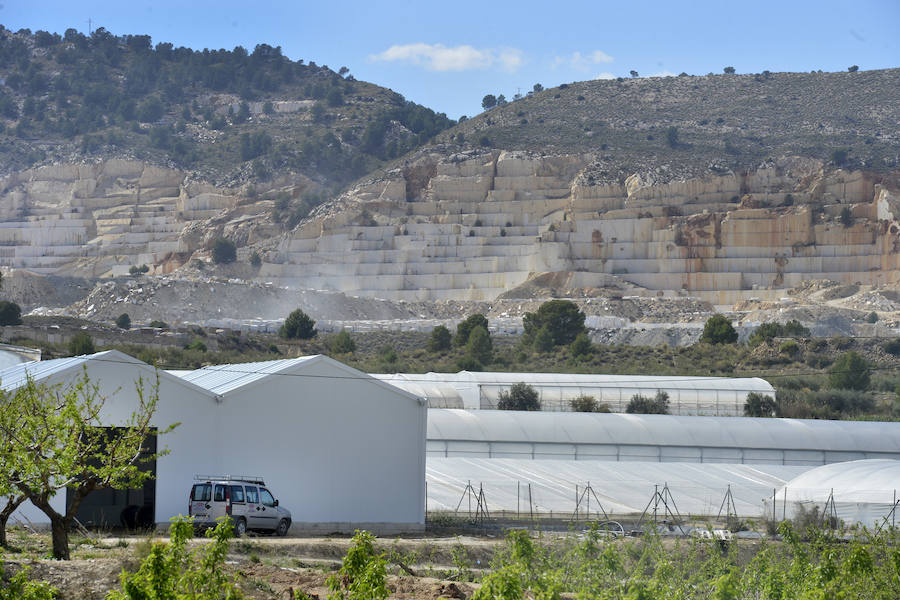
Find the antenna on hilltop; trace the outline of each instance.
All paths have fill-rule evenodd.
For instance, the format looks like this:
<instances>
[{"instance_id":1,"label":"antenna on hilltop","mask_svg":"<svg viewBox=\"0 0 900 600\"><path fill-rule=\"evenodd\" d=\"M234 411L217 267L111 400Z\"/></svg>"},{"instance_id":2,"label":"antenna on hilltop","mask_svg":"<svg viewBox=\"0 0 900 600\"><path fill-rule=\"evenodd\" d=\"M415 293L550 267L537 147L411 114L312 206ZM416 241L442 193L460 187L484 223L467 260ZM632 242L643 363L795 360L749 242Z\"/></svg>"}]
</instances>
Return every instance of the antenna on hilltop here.
<instances>
[{"instance_id":1,"label":"antenna on hilltop","mask_svg":"<svg viewBox=\"0 0 900 600\"><path fill-rule=\"evenodd\" d=\"M87 22L88 22L89 28L89 35L92 35L92 21L90 17Z\"/></svg>"}]
</instances>

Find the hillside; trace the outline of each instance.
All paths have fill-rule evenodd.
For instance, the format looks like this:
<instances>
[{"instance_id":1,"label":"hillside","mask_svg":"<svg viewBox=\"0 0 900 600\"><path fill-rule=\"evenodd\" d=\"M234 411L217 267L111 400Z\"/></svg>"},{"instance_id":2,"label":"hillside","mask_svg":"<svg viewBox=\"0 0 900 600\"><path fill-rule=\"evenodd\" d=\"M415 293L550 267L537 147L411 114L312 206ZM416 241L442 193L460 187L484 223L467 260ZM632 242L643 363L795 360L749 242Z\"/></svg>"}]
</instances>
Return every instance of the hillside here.
<instances>
[{"instance_id":1,"label":"hillside","mask_svg":"<svg viewBox=\"0 0 900 600\"><path fill-rule=\"evenodd\" d=\"M355 79L344 66L338 72L313 62L293 61L282 55L281 48L262 44L253 49L193 50L162 41L154 44L148 35L114 35L100 27L88 37L71 28L63 34L24 30L14 33L0 27L0 173L5 174L44 164L81 162L113 157L136 159L165 167L191 170L196 178L220 186L263 183L273 176L297 176L307 210L320 199L318 195L339 187L419 145L454 123L442 115L408 101L393 91Z\"/></svg>"},{"instance_id":2,"label":"hillside","mask_svg":"<svg viewBox=\"0 0 900 600\"><path fill-rule=\"evenodd\" d=\"M297 289L336 293L408 303L388 312L446 319L498 301L513 331L522 312L516 302L556 296L597 300L589 312L612 329L648 320L617 308L622 297L639 297L662 304L652 311L670 324L701 321L713 309L770 318L790 291L813 279L860 286L860 293L891 293L900 281L900 91L900 69L868 72L694 76L581 82L536 92L457 124L386 90L323 67L285 59L277 48L199 52L157 44L142 36L114 37L100 29L92 35L2 32L0 62L5 78L0 108L8 116L0 150L5 176L0 183L0 265L41 274L88 278L79 290L99 278L123 276L145 264L150 275L193 281L254 282L280 289L278 307L304 302ZM193 311L172 306L164 321L248 319L235 294L214 293ZM121 293L101 292L67 314L112 314ZM218 265L212 258L213 241L224 237L237 245L236 263ZM801 293L790 304L813 304L809 319L833 309ZM277 320L285 312L269 302L254 315ZM686 340L694 334L653 335L652 339ZM365 311L354 309L352 320L366 320ZM92 103L105 89L101 109ZM881 317L898 317L890 306Z\"/></svg>"},{"instance_id":3,"label":"hillside","mask_svg":"<svg viewBox=\"0 0 900 600\"><path fill-rule=\"evenodd\" d=\"M448 142L459 140L460 133L468 143L502 149L564 154L589 152L597 154L597 166L589 174L599 182L623 182L630 174L657 172L661 181L701 176L729 169L752 168L767 159L789 156L812 158L841 167L875 170L891 169L900 165L900 69L837 73L777 73L636 78L579 82L541 91L490 110L461 124L440 138Z\"/></svg>"}]
</instances>

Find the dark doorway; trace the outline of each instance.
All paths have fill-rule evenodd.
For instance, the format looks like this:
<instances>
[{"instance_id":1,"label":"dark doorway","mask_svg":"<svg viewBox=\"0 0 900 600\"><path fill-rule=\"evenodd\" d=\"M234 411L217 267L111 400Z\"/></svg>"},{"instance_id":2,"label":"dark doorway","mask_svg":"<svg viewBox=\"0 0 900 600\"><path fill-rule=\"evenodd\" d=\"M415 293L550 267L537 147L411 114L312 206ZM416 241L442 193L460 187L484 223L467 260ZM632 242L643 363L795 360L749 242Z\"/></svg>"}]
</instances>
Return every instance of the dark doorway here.
<instances>
[{"instance_id":1,"label":"dark doorway","mask_svg":"<svg viewBox=\"0 0 900 600\"><path fill-rule=\"evenodd\" d=\"M141 488L96 490L87 495L82 501L76 514L76 518L80 524L86 527L104 529L121 528L132 529L152 527L155 523L155 506L157 466L156 459L142 461L139 468L143 471L149 471L152 475ZM155 431L145 439L142 459L155 455L157 451L157 436ZM111 437L115 435L118 428L109 428ZM70 506L70 498L67 490L66 505Z\"/></svg>"}]
</instances>

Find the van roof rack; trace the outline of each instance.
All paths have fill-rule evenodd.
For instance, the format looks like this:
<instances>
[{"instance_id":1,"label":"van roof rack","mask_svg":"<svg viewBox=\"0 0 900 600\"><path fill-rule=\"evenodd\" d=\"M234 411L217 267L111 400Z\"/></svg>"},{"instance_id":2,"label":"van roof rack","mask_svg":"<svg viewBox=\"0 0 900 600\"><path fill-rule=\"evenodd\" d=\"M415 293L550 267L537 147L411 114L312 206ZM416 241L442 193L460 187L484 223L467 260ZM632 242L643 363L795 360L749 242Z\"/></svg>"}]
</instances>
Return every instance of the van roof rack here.
<instances>
[{"instance_id":1,"label":"van roof rack","mask_svg":"<svg viewBox=\"0 0 900 600\"><path fill-rule=\"evenodd\" d=\"M266 485L263 477L259 476L244 475L236 474L232 475L208 474L195 474L194 479L198 481L211 481L215 480L234 481L238 481L247 482L259 485Z\"/></svg>"}]
</instances>

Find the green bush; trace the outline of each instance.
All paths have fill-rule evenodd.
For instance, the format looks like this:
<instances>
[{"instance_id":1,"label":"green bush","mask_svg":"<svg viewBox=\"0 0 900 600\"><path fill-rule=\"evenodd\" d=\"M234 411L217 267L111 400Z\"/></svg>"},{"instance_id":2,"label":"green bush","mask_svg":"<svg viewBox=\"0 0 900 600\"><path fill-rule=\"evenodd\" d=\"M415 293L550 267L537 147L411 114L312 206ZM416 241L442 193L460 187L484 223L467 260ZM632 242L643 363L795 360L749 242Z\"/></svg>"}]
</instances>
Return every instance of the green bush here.
<instances>
[{"instance_id":1,"label":"green bush","mask_svg":"<svg viewBox=\"0 0 900 600\"><path fill-rule=\"evenodd\" d=\"M488 320L484 315L475 313L457 325L457 333L453 343L457 346L464 346L468 341L469 334L474 328L479 326L484 328L487 332L488 328Z\"/></svg>"},{"instance_id":2,"label":"green bush","mask_svg":"<svg viewBox=\"0 0 900 600\"><path fill-rule=\"evenodd\" d=\"M212 246L212 259L217 264L226 264L234 262L236 259L236 247L233 241L222 237L214 239Z\"/></svg>"},{"instance_id":3,"label":"green bush","mask_svg":"<svg viewBox=\"0 0 900 600\"><path fill-rule=\"evenodd\" d=\"M332 351L336 353L343 354L355 352L356 348L356 344L352 337L346 330L342 329L334 338L332 341L331 346Z\"/></svg>"},{"instance_id":4,"label":"green bush","mask_svg":"<svg viewBox=\"0 0 900 600\"><path fill-rule=\"evenodd\" d=\"M352 540L351 545L342 561L339 571L327 579L327 584L332 593L329 597L330 600L385 600L390 594L386 584L387 562L383 554L376 552L374 544L375 538L370 532L357 530Z\"/></svg>"},{"instance_id":5,"label":"green bush","mask_svg":"<svg viewBox=\"0 0 900 600\"><path fill-rule=\"evenodd\" d=\"M864 358L854 351L849 351L838 358L829 370L829 387L833 389L857 390L861 391L868 389L870 381L870 365Z\"/></svg>"},{"instance_id":6,"label":"green bush","mask_svg":"<svg viewBox=\"0 0 900 600\"><path fill-rule=\"evenodd\" d=\"M300 309L296 309L289 314L284 323L279 330L279 336L286 339L311 339L316 337L315 321Z\"/></svg>"},{"instance_id":7,"label":"green bush","mask_svg":"<svg viewBox=\"0 0 900 600\"><path fill-rule=\"evenodd\" d=\"M574 398L569 401L569 406L572 412L594 412L609 413L610 410L607 404L598 402L595 397L583 394Z\"/></svg>"},{"instance_id":8,"label":"green bush","mask_svg":"<svg viewBox=\"0 0 900 600\"><path fill-rule=\"evenodd\" d=\"M587 358L593 353L593 346L587 334L582 331L569 346L569 351L571 358L576 359Z\"/></svg>"},{"instance_id":9,"label":"green bush","mask_svg":"<svg viewBox=\"0 0 900 600\"><path fill-rule=\"evenodd\" d=\"M541 410L541 404L537 390L533 387L520 381L519 383L513 384L509 390L504 390L499 393L497 405L497 410L537 411Z\"/></svg>"},{"instance_id":10,"label":"green bush","mask_svg":"<svg viewBox=\"0 0 900 600\"><path fill-rule=\"evenodd\" d=\"M542 304L535 313L526 313L523 318L523 323L526 338L534 338L543 327L547 327L551 335L553 346L566 345L572 343L579 334L587 332L584 326L585 315L574 302L567 300L551 300Z\"/></svg>"},{"instance_id":11,"label":"green bush","mask_svg":"<svg viewBox=\"0 0 900 600\"><path fill-rule=\"evenodd\" d=\"M168 324L160 320L153 320L147 325L150 327L155 328L166 329L169 327Z\"/></svg>"},{"instance_id":12,"label":"green bush","mask_svg":"<svg viewBox=\"0 0 900 600\"><path fill-rule=\"evenodd\" d=\"M429 351L434 352L439 352L449 350L451 346L451 335L449 330L444 325L437 325L432 331L429 338L427 346Z\"/></svg>"},{"instance_id":13,"label":"green bush","mask_svg":"<svg viewBox=\"0 0 900 600\"><path fill-rule=\"evenodd\" d=\"M87 333L80 331L73 336L69 342L68 347L70 355L77 356L91 354L95 353L95 347L92 338Z\"/></svg>"},{"instance_id":14,"label":"green bush","mask_svg":"<svg viewBox=\"0 0 900 600\"><path fill-rule=\"evenodd\" d=\"M126 313L121 313L115 320L115 324L118 328L122 329L127 330L131 328L131 321L130 316Z\"/></svg>"},{"instance_id":15,"label":"green bush","mask_svg":"<svg viewBox=\"0 0 900 600\"><path fill-rule=\"evenodd\" d=\"M477 326L469 333L467 342L465 347L466 351L466 355L473 358L483 365L487 365L492 361L493 353L493 345L488 331L483 326Z\"/></svg>"},{"instance_id":16,"label":"green bush","mask_svg":"<svg viewBox=\"0 0 900 600\"><path fill-rule=\"evenodd\" d=\"M722 315L716 314L707 320L700 338L701 342L713 344L731 344L736 342L738 338L738 334L733 327L730 321Z\"/></svg>"},{"instance_id":17,"label":"green bush","mask_svg":"<svg viewBox=\"0 0 900 600\"><path fill-rule=\"evenodd\" d=\"M636 393L630 400L626 408L626 413L641 414L669 414L669 396L667 392L660 390L655 394L654 398L649 398Z\"/></svg>"},{"instance_id":18,"label":"green bush","mask_svg":"<svg viewBox=\"0 0 900 600\"><path fill-rule=\"evenodd\" d=\"M750 392L746 397L743 409L745 416L752 417L772 417L777 416L777 405L775 401L771 396L762 394L755 392Z\"/></svg>"},{"instance_id":19,"label":"green bush","mask_svg":"<svg viewBox=\"0 0 900 600\"><path fill-rule=\"evenodd\" d=\"M21 318L21 309L19 305L13 302L7 301L0 301L0 326L19 325L22 323Z\"/></svg>"},{"instance_id":20,"label":"green bush","mask_svg":"<svg viewBox=\"0 0 900 600\"><path fill-rule=\"evenodd\" d=\"M106 598L110 600L238 600L244 597L233 578L225 568L229 550L229 540L234 536L230 518L221 518L216 527L207 533L211 543L188 546L188 541L193 535L193 520L183 517L175 517L169 530L170 543L154 542L149 554L135 573L124 571L121 576L121 590L110 592Z\"/></svg>"},{"instance_id":21,"label":"green bush","mask_svg":"<svg viewBox=\"0 0 900 600\"><path fill-rule=\"evenodd\" d=\"M255 268L261 267L262 263L262 259L257 251L253 251L249 258L249 264Z\"/></svg>"},{"instance_id":22,"label":"green bush","mask_svg":"<svg viewBox=\"0 0 900 600\"><path fill-rule=\"evenodd\" d=\"M29 580L29 567L23 566L13 575L4 577L0 584L0 600L55 600L58 596L58 591L46 582ZM7 572L2 559L0 559L0 573Z\"/></svg>"},{"instance_id":23,"label":"green bush","mask_svg":"<svg viewBox=\"0 0 900 600\"><path fill-rule=\"evenodd\" d=\"M900 356L900 338L894 338L887 341L882 345L882 348L885 352L894 356Z\"/></svg>"}]
</instances>

